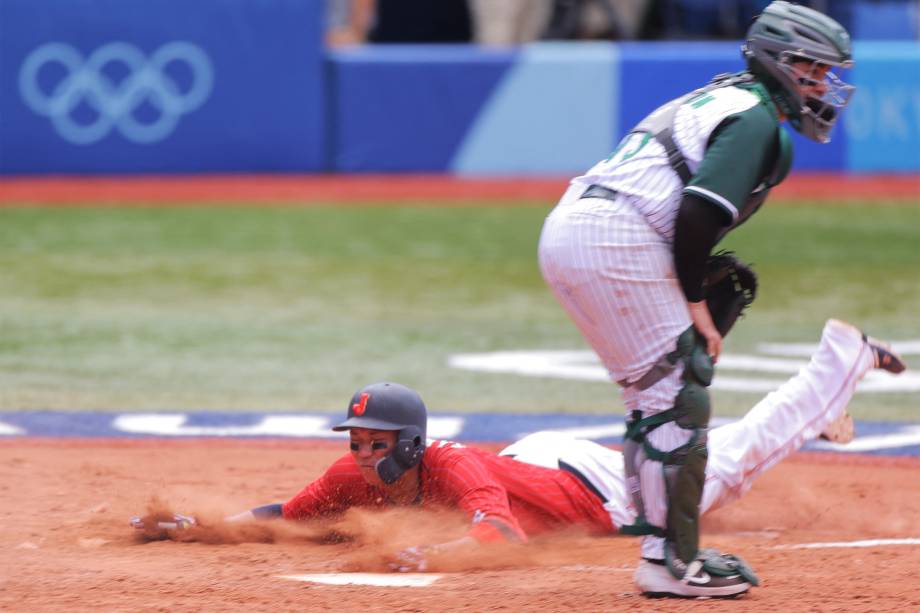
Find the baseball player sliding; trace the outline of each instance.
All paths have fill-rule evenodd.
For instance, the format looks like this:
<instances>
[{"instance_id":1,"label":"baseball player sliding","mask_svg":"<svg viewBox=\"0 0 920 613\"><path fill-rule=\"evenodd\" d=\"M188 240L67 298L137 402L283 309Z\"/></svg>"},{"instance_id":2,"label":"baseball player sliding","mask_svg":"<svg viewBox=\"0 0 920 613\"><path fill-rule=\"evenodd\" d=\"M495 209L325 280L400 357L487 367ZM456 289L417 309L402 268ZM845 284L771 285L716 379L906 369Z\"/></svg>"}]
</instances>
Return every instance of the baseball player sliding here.
<instances>
[{"instance_id":1,"label":"baseball player sliding","mask_svg":"<svg viewBox=\"0 0 920 613\"><path fill-rule=\"evenodd\" d=\"M637 582L643 591L676 595L723 596L745 592L755 583L747 571L704 581L733 559L699 548L698 513L706 504L711 473L707 469L707 449L711 450L710 464L723 463L715 438L706 442L710 411L708 389L725 334L741 309L753 299L756 277L736 260L712 266L711 252L721 238L756 212L772 187L782 182L791 164L791 144L781 122L823 144L854 90L837 75L852 66L850 37L842 26L817 11L779 0L768 5L750 27L742 50L748 69L742 73L719 76L705 86L659 107L627 135L611 155L571 182L569 188L545 221L539 245L540 270L552 291L621 388L629 425L623 452L627 486L638 516L620 531L643 537ZM730 318L716 317L709 291L714 267L719 278L734 279L744 295ZM771 431L743 428L733 438L773 436ZM765 460L756 449L761 442L750 442L753 456Z\"/></svg>"},{"instance_id":2,"label":"baseball player sliding","mask_svg":"<svg viewBox=\"0 0 920 613\"><path fill-rule=\"evenodd\" d=\"M286 503L264 505L228 518L235 521L281 517L288 520L307 520L341 513L353 506L379 508L394 505L417 505L424 508L443 507L464 510L471 524L464 538L434 545L420 545L400 552L390 562L394 571L426 571L430 556L448 555L492 541L526 541L527 537L574 525L605 536L635 523L639 512L628 490L623 454L594 443L551 432L533 433L496 454L442 440L426 441L427 410L418 393L397 383L375 383L356 392L348 404L347 419L332 429L349 431L350 451ZM899 357L849 324L833 320L826 323L817 351L802 371L760 402L741 421L712 430L701 504L702 513L722 506L746 493L755 478L819 434L842 416L858 382L872 367L896 373L905 369ZM721 556L710 564L712 578L704 587L675 580L663 565L639 566L636 578L644 592L655 595L728 596L737 594L738 576L753 584L757 580L742 560ZM194 518L180 516L166 528L181 528L194 524Z\"/></svg>"}]
</instances>

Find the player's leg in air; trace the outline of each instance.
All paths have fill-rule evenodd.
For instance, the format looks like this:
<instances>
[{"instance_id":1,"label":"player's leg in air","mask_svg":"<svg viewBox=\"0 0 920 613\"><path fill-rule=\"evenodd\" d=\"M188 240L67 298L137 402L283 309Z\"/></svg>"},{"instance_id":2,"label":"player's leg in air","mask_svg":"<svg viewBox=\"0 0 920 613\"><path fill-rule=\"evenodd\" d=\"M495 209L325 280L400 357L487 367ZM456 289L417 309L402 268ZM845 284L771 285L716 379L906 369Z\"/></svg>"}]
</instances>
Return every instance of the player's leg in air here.
<instances>
[{"instance_id":1,"label":"player's leg in air","mask_svg":"<svg viewBox=\"0 0 920 613\"><path fill-rule=\"evenodd\" d=\"M700 513L711 511L739 498L748 491L755 479L810 440L827 437L828 432L837 430L836 425L850 418L845 410L859 382L873 367L897 374L906 369L903 360L889 348L849 324L836 320L829 320L824 327L819 346L804 369L758 403L739 421L716 428L709 433L709 459L707 463ZM577 470L602 498L615 528L635 524L638 511L627 490L623 454L607 447L559 432L537 432L518 441L500 452L524 462L552 468L566 465ZM637 580L642 589L674 590L671 577L660 572L660 565L640 564Z\"/></svg>"},{"instance_id":2,"label":"player's leg in air","mask_svg":"<svg viewBox=\"0 0 920 613\"><path fill-rule=\"evenodd\" d=\"M896 374L906 369L902 359L880 342L865 335L850 324L836 320L829 320L824 327L819 345L806 367L775 391L769 394L750 410L741 420L712 430L709 437L709 456L701 512L708 512L736 499L749 490L754 479L808 442L819 437L846 443L852 436L852 422L846 410L858 383L870 369L877 368Z\"/></svg>"}]
</instances>

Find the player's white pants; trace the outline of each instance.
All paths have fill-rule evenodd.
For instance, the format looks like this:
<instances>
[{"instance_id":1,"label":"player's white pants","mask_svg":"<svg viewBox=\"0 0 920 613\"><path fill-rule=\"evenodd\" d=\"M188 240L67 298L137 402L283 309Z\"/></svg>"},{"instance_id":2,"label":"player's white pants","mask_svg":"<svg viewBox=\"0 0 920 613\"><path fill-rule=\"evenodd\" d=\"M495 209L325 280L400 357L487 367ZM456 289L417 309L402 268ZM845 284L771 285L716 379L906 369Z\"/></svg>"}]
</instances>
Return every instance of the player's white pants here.
<instances>
[{"instance_id":1,"label":"player's white pants","mask_svg":"<svg viewBox=\"0 0 920 613\"><path fill-rule=\"evenodd\" d=\"M809 363L795 376L755 405L740 421L713 429L709 441L710 456L708 462L701 512L712 510L738 498L749 490L754 479L809 441L815 439L842 414L853 395L857 384L874 365L872 352L856 328L835 320L830 320L825 324L819 346Z\"/></svg>"},{"instance_id":2,"label":"player's white pants","mask_svg":"<svg viewBox=\"0 0 920 613\"><path fill-rule=\"evenodd\" d=\"M539 261L544 278L561 304L597 354L614 381L635 381L647 372L661 357L675 349L677 339L691 324L688 307L676 275L671 244L622 196L615 201L593 198L579 199L583 186L572 186L545 221L539 245ZM631 387L623 388L622 397L628 414L637 410L645 417L671 408L682 384L682 367L644 391ZM640 482L647 520L654 525L665 527L666 493L661 479L661 463L646 461L640 464ZM648 441L658 450L666 452L684 445L693 433L670 422L656 429L648 437ZM642 551L661 551L664 539L645 536Z\"/></svg>"},{"instance_id":3,"label":"player's white pants","mask_svg":"<svg viewBox=\"0 0 920 613\"><path fill-rule=\"evenodd\" d=\"M713 429L709 437L709 458L700 513L716 509L742 496L758 476L801 447L805 442L814 439L842 414L853 395L857 383L873 365L872 353L856 329L832 320L825 325L819 346L808 364L796 375L758 403L739 421ZM501 452L514 455L518 460L549 467L557 467L560 459L579 470L609 500L606 505L615 526L634 523L636 511L626 488L622 454L591 442L552 432L540 432L524 438ZM654 500L644 497L648 519L653 523L663 522L665 514L664 497ZM643 556L662 558L660 539L644 538ZM647 478L663 489L660 464L654 463L658 467L657 476L643 474L643 486Z\"/></svg>"},{"instance_id":4,"label":"player's white pants","mask_svg":"<svg viewBox=\"0 0 920 613\"><path fill-rule=\"evenodd\" d=\"M615 202L595 198L577 199L584 186L575 186L569 190L544 223L539 246L539 261L544 278L556 297L597 354L614 381L635 380L647 372L658 359L676 347L676 338L691 325L688 307L676 276L671 245L622 197ZM646 407L651 411L668 409L672 404L673 396L658 406Z\"/></svg>"}]
</instances>

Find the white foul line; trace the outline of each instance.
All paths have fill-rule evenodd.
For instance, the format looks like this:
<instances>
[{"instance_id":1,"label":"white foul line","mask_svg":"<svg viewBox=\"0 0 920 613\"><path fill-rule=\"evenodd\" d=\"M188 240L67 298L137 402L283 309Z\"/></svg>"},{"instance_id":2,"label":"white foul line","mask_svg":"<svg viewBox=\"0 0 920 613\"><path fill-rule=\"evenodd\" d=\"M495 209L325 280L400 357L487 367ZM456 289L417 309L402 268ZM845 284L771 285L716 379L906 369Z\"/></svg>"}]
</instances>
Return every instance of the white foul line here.
<instances>
[{"instance_id":1,"label":"white foul line","mask_svg":"<svg viewBox=\"0 0 920 613\"><path fill-rule=\"evenodd\" d=\"M323 573L321 574L277 575L278 578L297 581L334 585L362 585L380 587L427 587L442 578L443 574L426 573Z\"/></svg>"},{"instance_id":2,"label":"white foul line","mask_svg":"<svg viewBox=\"0 0 920 613\"><path fill-rule=\"evenodd\" d=\"M528 377L594 381L609 381L609 374L599 361L596 355L589 351L539 350L516 350L469 354L453 354L448 357L448 365L453 368L492 373L505 373ZM804 360L737 354L721 354L719 362L720 375L713 381L712 389L740 392L768 392L779 388L786 380L767 376L771 374L793 375L808 363ZM870 371L859 387L858 392L909 392L920 391L920 374L909 372L896 377L888 372ZM741 374L735 376L725 375L725 371L736 371Z\"/></svg>"},{"instance_id":3,"label":"white foul line","mask_svg":"<svg viewBox=\"0 0 920 613\"><path fill-rule=\"evenodd\" d=\"M136 434L150 434L160 436L192 437L205 436L268 436L291 437L346 438L346 433L330 431L333 424L328 416L293 415L263 415L259 422L249 425L206 425L196 426L187 424L190 414L180 413L140 413L117 415L112 422L112 428L121 432ZM433 438L446 439L456 438L464 426L464 419L460 417L432 417L428 419L428 435ZM4 423L0 422L0 435L9 433L3 430Z\"/></svg>"},{"instance_id":4,"label":"white foul line","mask_svg":"<svg viewBox=\"0 0 920 613\"><path fill-rule=\"evenodd\" d=\"M9 436L25 434L23 430L15 426L8 424L4 422L0 422L0 436Z\"/></svg>"},{"instance_id":5,"label":"white foul line","mask_svg":"<svg viewBox=\"0 0 920 613\"><path fill-rule=\"evenodd\" d=\"M809 543L805 544L785 545L777 545L771 549L809 549L832 548L863 548L894 545L920 545L920 538L904 538L902 539L882 539L841 542Z\"/></svg>"}]
</instances>

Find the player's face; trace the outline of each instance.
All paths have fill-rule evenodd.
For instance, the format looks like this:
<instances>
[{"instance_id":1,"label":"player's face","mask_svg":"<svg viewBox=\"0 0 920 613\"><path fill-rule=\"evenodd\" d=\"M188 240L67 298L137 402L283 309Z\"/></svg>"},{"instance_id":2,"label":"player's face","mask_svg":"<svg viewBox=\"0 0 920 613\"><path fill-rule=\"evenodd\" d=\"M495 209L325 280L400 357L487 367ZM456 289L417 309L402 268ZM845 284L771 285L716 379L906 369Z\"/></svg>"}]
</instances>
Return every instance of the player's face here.
<instances>
[{"instance_id":1,"label":"player's face","mask_svg":"<svg viewBox=\"0 0 920 613\"><path fill-rule=\"evenodd\" d=\"M816 62L806 61L792 62L793 70L797 76L801 91L804 97L821 99L828 93L828 85L826 79L827 75L831 68L829 65Z\"/></svg>"},{"instance_id":2,"label":"player's face","mask_svg":"<svg viewBox=\"0 0 920 613\"><path fill-rule=\"evenodd\" d=\"M377 474L375 468L377 462L389 453L395 445L397 435L396 431L386 431L361 428L351 428L350 433L350 447L351 453L359 467L364 478L371 485L380 486L384 485Z\"/></svg>"}]
</instances>

